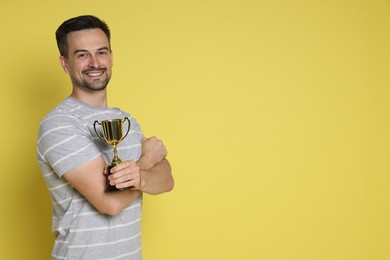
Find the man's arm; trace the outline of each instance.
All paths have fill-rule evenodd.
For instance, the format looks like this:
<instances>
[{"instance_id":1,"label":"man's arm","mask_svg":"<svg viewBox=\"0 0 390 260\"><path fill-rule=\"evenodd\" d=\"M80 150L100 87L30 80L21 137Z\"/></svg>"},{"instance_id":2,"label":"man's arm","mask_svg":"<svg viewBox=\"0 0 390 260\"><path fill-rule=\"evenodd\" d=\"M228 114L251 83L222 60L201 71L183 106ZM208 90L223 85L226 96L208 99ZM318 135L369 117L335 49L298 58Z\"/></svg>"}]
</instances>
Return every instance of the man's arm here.
<instances>
[{"instance_id":1,"label":"man's arm","mask_svg":"<svg viewBox=\"0 0 390 260\"><path fill-rule=\"evenodd\" d=\"M141 169L141 175L140 190L148 194L155 195L171 191L174 187L174 180L171 173L171 168L170 164L167 159L165 159L149 169Z\"/></svg>"},{"instance_id":2,"label":"man's arm","mask_svg":"<svg viewBox=\"0 0 390 260\"><path fill-rule=\"evenodd\" d=\"M105 183L106 177L103 173L106 167L104 160L101 155L87 162L75 169L65 174L64 178L82 194L99 212L110 215L114 215L118 214L135 200L142 191L151 194L158 194L169 191L173 188L173 179L169 162L165 159L166 153L165 147L160 140L154 137L150 138L144 139L142 143L142 155L138 162L132 161L126 161L112 168L110 177L111 185L116 185L118 188L135 187L131 189L112 192L105 192Z\"/></svg>"},{"instance_id":3,"label":"man's arm","mask_svg":"<svg viewBox=\"0 0 390 260\"><path fill-rule=\"evenodd\" d=\"M140 180L137 185L132 185L134 179L131 179L131 175L126 173L127 169L129 169L129 164L133 161L127 161L120 164L115 167L111 170L112 174L110 175L111 183L116 185L117 188L123 188L127 187L134 186L131 190L138 190L144 192L148 194L155 195L171 191L174 186L174 181L171 172L171 168L170 164L167 159L163 159L163 160L159 162L148 168L141 164L137 162L140 168Z\"/></svg>"},{"instance_id":4,"label":"man's arm","mask_svg":"<svg viewBox=\"0 0 390 260\"><path fill-rule=\"evenodd\" d=\"M104 169L106 166L102 156L95 157L97 158L92 159L75 169L65 174L64 173L64 178L86 198L99 212L110 215L114 215L119 214L122 210L133 202L137 198L141 191L133 190L124 190L112 192L105 192L105 180L106 178L103 173ZM133 160L133 163L130 167L133 175L139 175L139 168Z\"/></svg>"},{"instance_id":5,"label":"man's arm","mask_svg":"<svg viewBox=\"0 0 390 260\"><path fill-rule=\"evenodd\" d=\"M142 157L137 161L137 165L140 169L140 179L139 183L127 182L132 180L131 174L128 172L130 161L125 162L115 167L111 170L111 174L109 178L112 180L112 185L116 185L117 188L123 188L133 186L132 190L139 190L146 193L155 195L170 191L174 188L174 181L171 172L171 168L170 164L166 158L167 151L161 140L160 140L155 137L147 138L142 140Z\"/></svg>"}]
</instances>

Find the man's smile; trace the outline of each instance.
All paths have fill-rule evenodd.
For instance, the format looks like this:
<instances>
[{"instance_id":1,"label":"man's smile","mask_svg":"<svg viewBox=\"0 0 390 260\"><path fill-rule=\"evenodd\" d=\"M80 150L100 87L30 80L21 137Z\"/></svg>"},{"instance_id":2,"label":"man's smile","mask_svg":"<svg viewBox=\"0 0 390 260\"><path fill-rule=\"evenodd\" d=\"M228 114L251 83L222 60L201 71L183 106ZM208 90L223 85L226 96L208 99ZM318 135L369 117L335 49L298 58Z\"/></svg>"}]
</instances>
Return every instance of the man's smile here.
<instances>
[{"instance_id":1,"label":"man's smile","mask_svg":"<svg viewBox=\"0 0 390 260\"><path fill-rule=\"evenodd\" d=\"M89 77L98 77L102 76L105 72L107 70L103 69L99 69L101 70L88 70L83 72L83 74Z\"/></svg>"}]
</instances>

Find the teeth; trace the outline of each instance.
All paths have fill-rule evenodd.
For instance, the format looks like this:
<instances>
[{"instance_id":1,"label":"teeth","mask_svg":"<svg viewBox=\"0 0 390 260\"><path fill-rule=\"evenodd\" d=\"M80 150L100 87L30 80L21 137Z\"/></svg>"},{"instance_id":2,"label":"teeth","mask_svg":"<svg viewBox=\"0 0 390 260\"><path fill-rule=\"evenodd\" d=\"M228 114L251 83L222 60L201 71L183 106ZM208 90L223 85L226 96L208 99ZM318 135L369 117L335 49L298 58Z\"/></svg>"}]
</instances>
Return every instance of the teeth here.
<instances>
[{"instance_id":1,"label":"teeth","mask_svg":"<svg viewBox=\"0 0 390 260\"><path fill-rule=\"evenodd\" d=\"M97 72L95 73L87 73L87 75L93 77L97 76L102 75L103 72Z\"/></svg>"}]
</instances>

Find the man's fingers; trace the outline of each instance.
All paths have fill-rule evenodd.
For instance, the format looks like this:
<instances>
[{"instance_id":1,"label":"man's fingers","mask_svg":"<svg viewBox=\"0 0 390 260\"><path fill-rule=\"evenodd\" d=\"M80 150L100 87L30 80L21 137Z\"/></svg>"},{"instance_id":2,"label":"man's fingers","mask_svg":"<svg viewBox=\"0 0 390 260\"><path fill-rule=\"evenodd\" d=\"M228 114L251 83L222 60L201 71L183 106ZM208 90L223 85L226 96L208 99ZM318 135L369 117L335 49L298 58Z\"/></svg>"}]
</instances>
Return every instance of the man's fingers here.
<instances>
[{"instance_id":1,"label":"man's fingers","mask_svg":"<svg viewBox=\"0 0 390 260\"><path fill-rule=\"evenodd\" d=\"M133 177L129 174L125 175L123 175L117 178L115 178L111 176L109 178L110 182L110 186L111 184L112 186L117 184L124 183L128 181L133 180Z\"/></svg>"},{"instance_id":2,"label":"man's fingers","mask_svg":"<svg viewBox=\"0 0 390 260\"><path fill-rule=\"evenodd\" d=\"M118 188L124 188L138 186L140 182L140 176L138 172L135 173L124 175L118 178L114 178L110 179L110 184L111 186L115 186Z\"/></svg>"},{"instance_id":3,"label":"man's fingers","mask_svg":"<svg viewBox=\"0 0 390 260\"><path fill-rule=\"evenodd\" d=\"M111 169L111 173L113 174L121 171L125 169L131 168L132 169L137 169L138 167L135 161L126 161L124 162L123 162L117 165Z\"/></svg>"},{"instance_id":4,"label":"man's fingers","mask_svg":"<svg viewBox=\"0 0 390 260\"><path fill-rule=\"evenodd\" d=\"M140 180L140 175L139 168L135 161L126 161L119 164L111 169L111 173L108 177L111 186L115 186L118 188L126 188L135 186L139 184Z\"/></svg>"},{"instance_id":5,"label":"man's fingers","mask_svg":"<svg viewBox=\"0 0 390 260\"><path fill-rule=\"evenodd\" d=\"M136 179L133 179L133 180L115 185L118 189L126 188L130 188L137 189L135 188L139 186L140 181Z\"/></svg>"}]
</instances>

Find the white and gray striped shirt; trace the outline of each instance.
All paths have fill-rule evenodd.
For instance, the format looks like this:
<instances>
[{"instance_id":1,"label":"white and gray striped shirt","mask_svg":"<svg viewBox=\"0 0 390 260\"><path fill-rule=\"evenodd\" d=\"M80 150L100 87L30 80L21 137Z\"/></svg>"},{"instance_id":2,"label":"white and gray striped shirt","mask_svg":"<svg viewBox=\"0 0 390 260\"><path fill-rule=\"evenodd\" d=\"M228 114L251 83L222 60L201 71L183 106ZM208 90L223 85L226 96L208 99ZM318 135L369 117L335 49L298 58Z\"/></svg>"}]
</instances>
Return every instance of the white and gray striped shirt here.
<instances>
[{"instance_id":1,"label":"white and gray striped shirt","mask_svg":"<svg viewBox=\"0 0 390 260\"><path fill-rule=\"evenodd\" d=\"M74 169L97 156L102 155L107 164L112 160L113 154L112 147L99 139L94 130L93 125L94 121L128 117L131 123L128 136L118 145L118 155L123 160L138 160L141 154L141 142L143 135L137 121L127 113L117 108L109 108L93 107L69 97L41 120L37 146L37 156L41 171L47 184L52 201L53 214L52 221L52 230L56 238L52 253L51 259L87 260L108 259L131 259L138 260L142 259L141 244L141 207L142 197L140 196L128 207L122 211L119 215L111 216L100 213L75 189L61 176ZM124 128L126 132L128 127L125 123Z\"/></svg>"}]
</instances>

